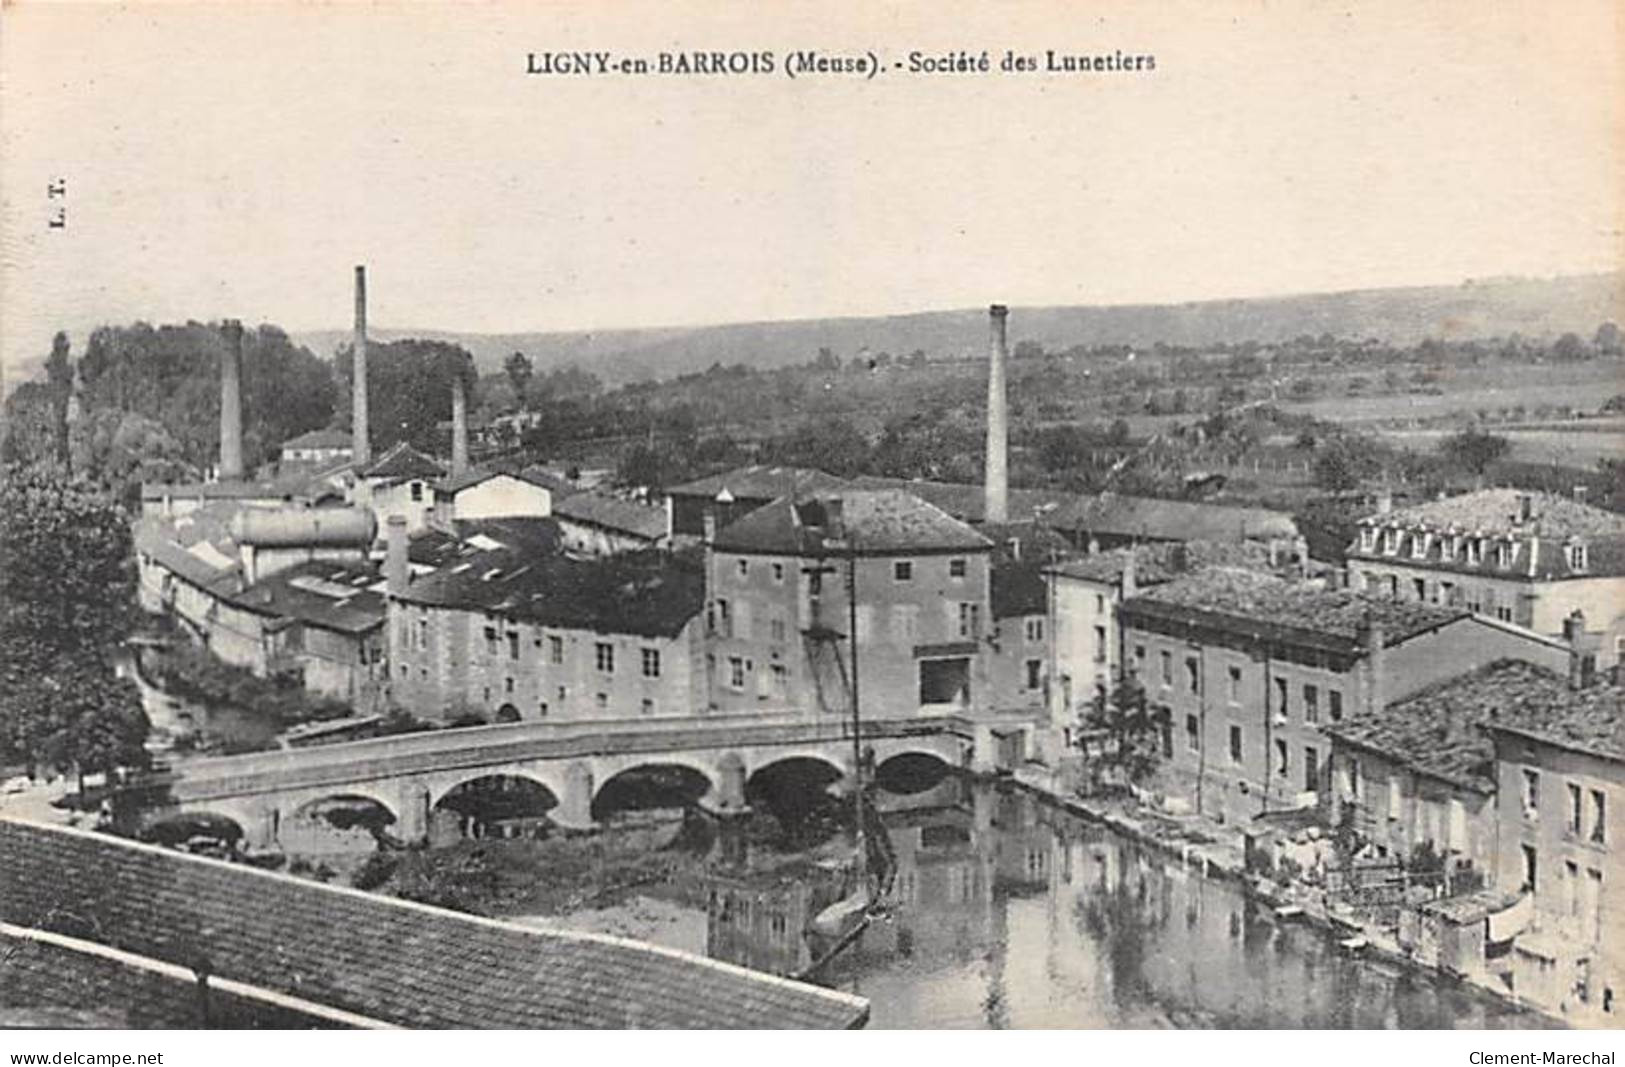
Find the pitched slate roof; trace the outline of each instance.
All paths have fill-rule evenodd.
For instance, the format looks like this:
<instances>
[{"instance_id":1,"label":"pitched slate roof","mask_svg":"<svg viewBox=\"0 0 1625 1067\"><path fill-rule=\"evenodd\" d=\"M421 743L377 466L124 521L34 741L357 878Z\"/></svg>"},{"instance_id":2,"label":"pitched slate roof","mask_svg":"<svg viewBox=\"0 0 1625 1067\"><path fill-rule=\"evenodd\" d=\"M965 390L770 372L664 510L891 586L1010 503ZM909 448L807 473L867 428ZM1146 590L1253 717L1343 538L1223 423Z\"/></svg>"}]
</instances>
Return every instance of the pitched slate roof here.
<instances>
[{"instance_id":1,"label":"pitched slate roof","mask_svg":"<svg viewBox=\"0 0 1625 1067\"><path fill-rule=\"evenodd\" d=\"M498 462L486 465L471 467L459 474L445 476L436 487L439 492L453 494L496 477L507 476L547 490L552 494L563 492L572 493L576 491L574 487L560 481L556 476L539 466L524 467L515 463Z\"/></svg>"},{"instance_id":2,"label":"pitched slate roof","mask_svg":"<svg viewBox=\"0 0 1625 1067\"><path fill-rule=\"evenodd\" d=\"M460 555L458 561L412 581L401 599L413 603L491 613L540 624L611 634L674 638L703 609L705 594L703 571L695 560L652 551L589 560L558 556L541 556L522 550L501 549Z\"/></svg>"},{"instance_id":3,"label":"pitched slate roof","mask_svg":"<svg viewBox=\"0 0 1625 1067\"><path fill-rule=\"evenodd\" d=\"M240 507L232 503L212 501L180 517L154 516L140 519L133 525L133 539L136 550L150 556L167 569L190 583L204 589L234 589L240 568L238 561L239 546L230 533L230 520Z\"/></svg>"},{"instance_id":4,"label":"pitched slate roof","mask_svg":"<svg viewBox=\"0 0 1625 1067\"><path fill-rule=\"evenodd\" d=\"M1625 575L1625 516L1581 503L1560 495L1507 489L1488 489L1363 518L1361 528L1381 532L1372 548L1365 549L1360 538L1346 548L1347 556L1404 565L1526 579L1544 579ZM1585 543L1585 567L1573 567L1566 546L1576 541ZM1488 540L1477 562L1471 562L1465 541L1476 536ZM1502 566L1495 548L1503 542L1516 546L1510 559ZM1531 516L1527 521L1519 518L1521 497L1530 500ZM1393 551L1387 551L1387 533L1394 534Z\"/></svg>"},{"instance_id":5,"label":"pitched slate roof","mask_svg":"<svg viewBox=\"0 0 1625 1067\"><path fill-rule=\"evenodd\" d=\"M1045 614L1047 610L1047 585L1044 579L1044 564L1039 561L1010 561L997 564L991 569L990 581L993 618L999 619Z\"/></svg>"},{"instance_id":6,"label":"pitched slate roof","mask_svg":"<svg viewBox=\"0 0 1625 1067\"><path fill-rule=\"evenodd\" d=\"M652 542L665 537L668 532L668 517L665 508L608 496L594 492L576 492L561 499L555 498L553 512L559 519L591 525L615 532L632 535Z\"/></svg>"},{"instance_id":7,"label":"pitched slate roof","mask_svg":"<svg viewBox=\"0 0 1625 1067\"><path fill-rule=\"evenodd\" d=\"M431 527L412 535L408 544L408 559L413 564L434 567L453 564L474 554L500 548L537 555L555 555L562 549L562 535L557 521L550 517L520 517L456 520L451 530Z\"/></svg>"},{"instance_id":8,"label":"pitched slate roof","mask_svg":"<svg viewBox=\"0 0 1625 1067\"><path fill-rule=\"evenodd\" d=\"M308 431L282 443L281 449L350 449L353 445L352 436L348 431L330 430Z\"/></svg>"},{"instance_id":9,"label":"pitched slate roof","mask_svg":"<svg viewBox=\"0 0 1625 1067\"><path fill-rule=\"evenodd\" d=\"M1617 761L1625 761L1625 690L1617 685L1597 684L1578 690L1569 690L1567 700L1554 700L1545 714L1537 718L1522 718L1496 722L1489 728L1534 739L1544 743Z\"/></svg>"},{"instance_id":10,"label":"pitched slate roof","mask_svg":"<svg viewBox=\"0 0 1625 1067\"><path fill-rule=\"evenodd\" d=\"M797 501L784 497L754 511L717 532L713 547L724 551L792 555L816 555L847 550L829 543L838 537L851 541L860 555L888 555L950 551L986 551L992 544L969 526L910 493L893 489L875 490L847 490ZM840 516L839 532L833 524L833 513L838 507Z\"/></svg>"},{"instance_id":11,"label":"pitched slate roof","mask_svg":"<svg viewBox=\"0 0 1625 1067\"><path fill-rule=\"evenodd\" d=\"M865 475L852 480L852 486L859 488L893 488L906 490L964 522L979 526L986 521L986 496L984 486L970 483L952 483ZM1086 499L1083 495L1060 490L1011 488L1007 491L1007 515L1012 522L1037 521L1049 524L1051 516Z\"/></svg>"},{"instance_id":12,"label":"pitched slate roof","mask_svg":"<svg viewBox=\"0 0 1625 1067\"><path fill-rule=\"evenodd\" d=\"M1625 516L1557 494L1505 488L1491 488L1394 510L1390 513L1370 515L1363 522L1381 525L1426 526L1441 530L1453 527L1467 532L1478 531L1486 534L1529 535L1560 539L1571 534L1583 537L1625 536ZM1529 520L1519 520L1520 500L1529 497L1532 515Z\"/></svg>"},{"instance_id":13,"label":"pitched slate roof","mask_svg":"<svg viewBox=\"0 0 1625 1067\"><path fill-rule=\"evenodd\" d=\"M1157 585L1124 602L1121 609L1126 622L1140 616L1197 621L1233 630L1354 654L1362 650L1361 627L1367 620L1384 628L1385 645L1392 645L1459 619L1471 617L1468 611L1361 595L1347 590L1330 590L1311 583L1291 581L1256 571L1231 567L1212 567Z\"/></svg>"},{"instance_id":14,"label":"pitched slate roof","mask_svg":"<svg viewBox=\"0 0 1625 1067\"><path fill-rule=\"evenodd\" d=\"M1339 739L1378 752L1397 763L1446 782L1486 794L1495 792L1494 746L1488 730L1498 727L1543 735L1572 723L1607 724L1607 733L1618 747L1625 737L1622 733L1621 690L1610 685L1571 690L1566 679L1542 667L1505 659L1470 673L1435 684L1402 700L1325 728Z\"/></svg>"},{"instance_id":15,"label":"pitched slate roof","mask_svg":"<svg viewBox=\"0 0 1625 1067\"><path fill-rule=\"evenodd\" d=\"M694 496L713 499L725 491L737 499L753 499L769 501L792 495L812 495L840 489L847 484L843 479L816 469L776 466L752 465L693 481L667 490L669 495Z\"/></svg>"},{"instance_id":16,"label":"pitched slate roof","mask_svg":"<svg viewBox=\"0 0 1625 1067\"><path fill-rule=\"evenodd\" d=\"M359 634L383 625L386 612L386 602L381 590L382 582L376 563L350 564L328 561L311 561L279 572L232 596L232 602L255 612L299 621L308 625L349 634Z\"/></svg>"},{"instance_id":17,"label":"pitched slate roof","mask_svg":"<svg viewBox=\"0 0 1625 1067\"><path fill-rule=\"evenodd\" d=\"M425 479L444 477L446 467L434 458L412 447L405 441L396 444L361 472L363 478L397 480L412 478Z\"/></svg>"},{"instance_id":18,"label":"pitched slate roof","mask_svg":"<svg viewBox=\"0 0 1625 1067\"><path fill-rule=\"evenodd\" d=\"M0 819L0 920L24 927L52 930L183 966L206 960L211 973L395 1025L422 1028L790 1028L859 1026L868 1018L866 1000L667 949L611 937L528 928L66 828Z\"/></svg>"},{"instance_id":19,"label":"pitched slate roof","mask_svg":"<svg viewBox=\"0 0 1625 1067\"><path fill-rule=\"evenodd\" d=\"M1298 536L1298 527L1290 515L1269 509L1103 493L1099 497L1081 499L1057 511L1046 520L1057 527L1089 535L1168 541L1243 541L1251 539L1290 539Z\"/></svg>"}]
</instances>

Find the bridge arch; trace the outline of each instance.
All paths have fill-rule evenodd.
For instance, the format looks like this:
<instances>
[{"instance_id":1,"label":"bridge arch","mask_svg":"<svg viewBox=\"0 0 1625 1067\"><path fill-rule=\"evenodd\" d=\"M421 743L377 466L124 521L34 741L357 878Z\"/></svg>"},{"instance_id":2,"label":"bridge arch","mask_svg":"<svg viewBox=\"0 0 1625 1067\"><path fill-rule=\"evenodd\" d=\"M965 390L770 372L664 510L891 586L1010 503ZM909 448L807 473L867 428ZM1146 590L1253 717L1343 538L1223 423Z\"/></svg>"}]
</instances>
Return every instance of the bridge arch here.
<instances>
[{"instance_id":1,"label":"bridge arch","mask_svg":"<svg viewBox=\"0 0 1625 1067\"><path fill-rule=\"evenodd\" d=\"M538 836L544 833L551 816L564 800L564 792L539 776L505 767L492 767L477 773L466 773L436 792L430 791L427 834L431 844L447 844L467 838Z\"/></svg>"},{"instance_id":2,"label":"bridge arch","mask_svg":"<svg viewBox=\"0 0 1625 1067\"><path fill-rule=\"evenodd\" d=\"M911 795L935 788L954 772L955 766L937 752L914 750L897 752L876 763L874 770L874 783L887 792L900 795Z\"/></svg>"},{"instance_id":3,"label":"bridge arch","mask_svg":"<svg viewBox=\"0 0 1625 1067\"><path fill-rule=\"evenodd\" d=\"M767 811L779 821L791 841L799 841L816 828L819 834L831 829L838 820L836 789L847 777L845 769L825 754L788 753L758 764L744 782L744 800L755 809Z\"/></svg>"},{"instance_id":4,"label":"bridge arch","mask_svg":"<svg viewBox=\"0 0 1625 1067\"><path fill-rule=\"evenodd\" d=\"M182 810L168 810L154 813L142 822L137 835L140 840L166 847L181 848L191 851L236 850L246 842L249 821L239 813L226 808L189 808Z\"/></svg>"},{"instance_id":5,"label":"bridge arch","mask_svg":"<svg viewBox=\"0 0 1625 1067\"><path fill-rule=\"evenodd\" d=\"M346 789L341 792L309 797L292 809L277 815L275 831L278 842L285 852L310 855L331 855L371 851L393 832L400 821L394 805L364 790Z\"/></svg>"},{"instance_id":6,"label":"bridge arch","mask_svg":"<svg viewBox=\"0 0 1625 1067\"><path fill-rule=\"evenodd\" d=\"M692 760L666 758L662 753L648 759L602 775L596 783L590 807L591 816L595 822L617 812L686 808L694 806L717 791L717 772Z\"/></svg>"}]
</instances>

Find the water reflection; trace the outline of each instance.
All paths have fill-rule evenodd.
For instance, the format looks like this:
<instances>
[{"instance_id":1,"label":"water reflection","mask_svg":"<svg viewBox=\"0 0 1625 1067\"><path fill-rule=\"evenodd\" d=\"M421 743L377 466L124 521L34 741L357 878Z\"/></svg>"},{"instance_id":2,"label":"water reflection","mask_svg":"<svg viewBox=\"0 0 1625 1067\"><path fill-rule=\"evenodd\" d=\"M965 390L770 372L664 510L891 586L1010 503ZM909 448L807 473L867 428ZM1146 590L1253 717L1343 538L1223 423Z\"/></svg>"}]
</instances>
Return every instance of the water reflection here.
<instances>
[{"instance_id":1,"label":"water reflection","mask_svg":"<svg viewBox=\"0 0 1625 1067\"><path fill-rule=\"evenodd\" d=\"M1523 1027L1544 1025L1538 1017L1514 1011L1453 983L1342 955L1328 936L1255 907L1231 886L1016 791L951 778L925 793L880 796L878 802L898 863L891 912L818 973L818 981L870 997L874 1027ZM805 935L810 919L842 891L840 870L814 864L792 875L753 876L744 862L732 873L705 877L708 951L714 957L781 974L797 974L813 964L818 946Z\"/></svg>"}]
</instances>

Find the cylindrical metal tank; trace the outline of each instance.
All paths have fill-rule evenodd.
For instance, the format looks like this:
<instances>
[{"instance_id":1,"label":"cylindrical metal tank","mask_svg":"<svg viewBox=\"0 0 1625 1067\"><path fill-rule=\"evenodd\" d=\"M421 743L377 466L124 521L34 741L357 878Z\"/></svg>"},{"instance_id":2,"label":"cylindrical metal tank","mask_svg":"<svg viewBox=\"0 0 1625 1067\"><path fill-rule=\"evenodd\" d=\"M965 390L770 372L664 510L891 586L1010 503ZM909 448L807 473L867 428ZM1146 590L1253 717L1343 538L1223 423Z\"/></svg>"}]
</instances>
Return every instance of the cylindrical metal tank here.
<instances>
[{"instance_id":1,"label":"cylindrical metal tank","mask_svg":"<svg viewBox=\"0 0 1625 1067\"><path fill-rule=\"evenodd\" d=\"M230 526L232 537L241 544L263 547L287 547L353 545L370 546L376 536L376 519L369 510L350 508L275 509L246 508L233 516Z\"/></svg>"}]
</instances>

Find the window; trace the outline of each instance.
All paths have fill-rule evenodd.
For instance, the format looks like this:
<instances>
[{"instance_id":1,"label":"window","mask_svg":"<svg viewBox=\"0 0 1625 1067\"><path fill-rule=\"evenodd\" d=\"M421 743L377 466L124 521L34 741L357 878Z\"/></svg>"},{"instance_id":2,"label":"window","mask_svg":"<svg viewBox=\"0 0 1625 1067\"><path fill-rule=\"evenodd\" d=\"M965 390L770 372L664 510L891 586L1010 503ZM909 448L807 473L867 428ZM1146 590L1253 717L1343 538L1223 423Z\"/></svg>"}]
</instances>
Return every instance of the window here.
<instances>
[{"instance_id":1,"label":"window","mask_svg":"<svg viewBox=\"0 0 1625 1067\"><path fill-rule=\"evenodd\" d=\"M559 703L563 704L567 699L568 695L568 691L567 687L562 685L557 688L556 696Z\"/></svg>"},{"instance_id":2,"label":"window","mask_svg":"<svg viewBox=\"0 0 1625 1067\"><path fill-rule=\"evenodd\" d=\"M776 643L783 643L786 639L787 630L784 618L775 617L770 620L770 636L772 641Z\"/></svg>"},{"instance_id":3,"label":"window","mask_svg":"<svg viewBox=\"0 0 1625 1067\"><path fill-rule=\"evenodd\" d=\"M1143 673L1147 656L1147 651L1145 645L1141 644L1134 647L1134 657L1135 661L1134 670L1137 675Z\"/></svg>"},{"instance_id":4,"label":"window","mask_svg":"<svg viewBox=\"0 0 1625 1067\"><path fill-rule=\"evenodd\" d=\"M1581 873L1578 864L1567 859L1564 863L1564 888L1565 910L1569 917L1578 918L1580 910L1579 895Z\"/></svg>"},{"instance_id":5,"label":"window","mask_svg":"<svg viewBox=\"0 0 1625 1067\"><path fill-rule=\"evenodd\" d=\"M538 716L544 718L547 716L549 708L548 702L544 700L539 702L538 709Z\"/></svg>"},{"instance_id":6,"label":"window","mask_svg":"<svg viewBox=\"0 0 1625 1067\"><path fill-rule=\"evenodd\" d=\"M736 566L738 577L742 579L748 578L749 572L749 560L742 558L737 560Z\"/></svg>"},{"instance_id":7,"label":"window","mask_svg":"<svg viewBox=\"0 0 1625 1067\"><path fill-rule=\"evenodd\" d=\"M509 658L515 661L519 660L520 656L519 645L520 647L519 635L517 631L511 631L506 634Z\"/></svg>"},{"instance_id":8,"label":"window","mask_svg":"<svg viewBox=\"0 0 1625 1067\"><path fill-rule=\"evenodd\" d=\"M1370 552L1375 549L1376 541L1376 530L1371 527L1363 527L1360 532L1360 540L1361 550L1365 552Z\"/></svg>"},{"instance_id":9,"label":"window","mask_svg":"<svg viewBox=\"0 0 1625 1067\"><path fill-rule=\"evenodd\" d=\"M428 644L427 636L428 634L428 624L426 620L421 620L418 622L417 635L417 646L419 650L426 649Z\"/></svg>"},{"instance_id":10,"label":"window","mask_svg":"<svg viewBox=\"0 0 1625 1067\"><path fill-rule=\"evenodd\" d=\"M783 663L775 663L770 666L772 689L775 694L781 697L788 696L788 682L789 674L788 669Z\"/></svg>"},{"instance_id":11,"label":"window","mask_svg":"<svg viewBox=\"0 0 1625 1067\"><path fill-rule=\"evenodd\" d=\"M1024 637L1029 642L1038 642L1043 640L1045 619L1041 616L1032 616L1025 619L1024 624Z\"/></svg>"},{"instance_id":12,"label":"window","mask_svg":"<svg viewBox=\"0 0 1625 1067\"><path fill-rule=\"evenodd\" d=\"M1232 665L1228 669L1228 691L1227 698L1229 703L1237 705L1240 701L1240 694L1242 678L1242 671L1240 667Z\"/></svg>"},{"instance_id":13,"label":"window","mask_svg":"<svg viewBox=\"0 0 1625 1067\"><path fill-rule=\"evenodd\" d=\"M1587 570L1587 554L1586 545L1582 543L1574 543L1566 546L1566 557L1568 566L1571 571L1581 572Z\"/></svg>"},{"instance_id":14,"label":"window","mask_svg":"<svg viewBox=\"0 0 1625 1067\"><path fill-rule=\"evenodd\" d=\"M410 498L413 503L421 502L423 494L423 483L414 480L410 485Z\"/></svg>"},{"instance_id":15,"label":"window","mask_svg":"<svg viewBox=\"0 0 1625 1067\"><path fill-rule=\"evenodd\" d=\"M1172 685L1172 660L1171 653L1167 650L1160 651L1160 678L1163 686L1168 687Z\"/></svg>"},{"instance_id":16,"label":"window","mask_svg":"<svg viewBox=\"0 0 1625 1067\"><path fill-rule=\"evenodd\" d=\"M1388 781L1388 791L1387 818L1391 821L1395 821L1401 818L1403 803L1403 791L1401 779L1398 775L1392 775Z\"/></svg>"},{"instance_id":17,"label":"window","mask_svg":"<svg viewBox=\"0 0 1625 1067\"><path fill-rule=\"evenodd\" d=\"M1276 692L1276 701L1275 714L1278 721L1283 721L1287 718L1289 707L1289 684L1287 679L1278 677L1273 679Z\"/></svg>"},{"instance_id":18,"label":"window","mask_svg":"<svg viewBox=\"0 0 1625 1067\"><path fill-rule=\"evenodd\" d=\"M1510 543L1503 542L1496 545L1496 566L1503 569L1511 567L1514 557L1514 546Z\"/></svg>"},{"instance_id":19,"label":"window","mask_svg":"<svg viewBox=\"0 0 1625 1067\"><path fill-rule=\"evenodd\" d=\"M511 677L505 677L505 693L512 694L515 690L515 679Z\"/></svg>"},{"instance_id":20,"label":"window","mask_svg":"<svg viewBox=\"0 0 1625 1067\"><path fill-rule=\"evenodd\" d=\"M979 635L979 605L972 602L962 602L958 605L959 631L959 637L975 637Z\"/></svg>"},{"instance_id":21,"label":"window","mask_svg":"<svg viewBox=\"0 0 1625 1067\"><path fill-rule=\"evenodd\" d=\"M771 565L771 576L774 583L779 584L783 583L785 575L785 568L783 563L775 561Z\"/></svg>"},{"instance_id":22,"label":"window","mask_svg":"<svg viewBox=\"0 0 1625 1067\"><path fill-rule=\"evenodd\" d=\"M1189 692L1193 694L1199 694L1201 690L1200 663L1197 657L1186 657L1185 664L1187 676L1187 684Z\"/></svg>"},{"instance_id":23,"label":"window","mask_svg":"<svg viewBox=\"0 0 1625 1067\"><path fill-rule=\"evenodd\" d=\"M1309 792L1317 792L1319 788L1319 775L1318 752L1316 746L1304 746L1304 791Z\"/></svg>"},{"instance_id":24,"label":"window","mask_svg":"<svg viewBox=\"0 0 1625 1067\"><path fill-rule=\"evenodd\" d=\"M1411 539L1411 552L1414 559L1422 559L1426 558L1430 538L1425 532L1413 532Z\"/></svg>"},{"instance_id":25,"label":"window","mask_svg":"<svg viewBox=\"0 0 1625 1067\"><path fill-rule=\"evenodd\" d=\"M1200 726L1198 716L1189 713L1186 718L1186 728L1187 748L1194 752L1200 750Z\"/></svg>"},{"instance_id":26,"label":"window","mask_svg":"<svg viewBox=\"0 0 1625 1067\"><path fill-rule=\"evenodd\" d=\"M1348 762L1348 776L1350 796L1356 801L1360 799L1363 788L1359 762L1351 758Z\"/></svg>"},{"instance_id":27,"label":"window","mask_svg":"<svg viewBox=\"0 0 1625 1067\"><path fill-rule=\"evenodd\" d=\"M1316 723L1320 722L1319 701L1319 691L1317 686L1312 684L1304 684L1303 689L1304 715L1306 723Z\"/></svg>"},{"instance_id":28,"label":"window","mask_svg":"<svg viewBox=\"0 0 1625 1067\"><path fill-rule=\"evenodd\" d=\"M1523 887L1532 892L1537 889L1538 869L1538 859L1535 847L1524 843L1521 847L1523 862Z\"/></svg>"},{"instance_id":29,"label":"window","mask_svg":"<svg viewBox=\"0 0 1625 1067\"><path fill-rule=\"evenodd\" d=\"M1283 777L1287 776L1289 769L1289 751L1287 743L1284 739L1276 739L1274 743L1276 751L1276 773Z\"/></svg>"},{"instance_id":30,"label":"window","mask_svg":"<svg viewBox=\"0 0 1625 1067\"><path fill-rule=\"evenodd\" d=\"M645 697L641 701L641 713L645 716L650 716L654 714L656 705L654 699Z\"/></svg>"},{"instance_id":31,"label":"window","mask_svg":"<svg viewBox=\"0 0 1625 1067\"><path fill-rule=\"evenodd\" d=\"M1483 555L1483 540L1479 538L1468 538L1466 545L1467 564L1476 566L1482 563Z\"/></svg>"},{"instance_id":32,"label":"window","mask_svg":"<svg viewBox=\"0 0 1625 1067\"><path fill-rule=\"evenodd\" d=\"M1522 806L1524 817L1528 819L1535 819L1538 814L1539 788L1539 773L1533 770L1525 769L1522 773Z\"/></svg>"},{"instance_id":33,"label":"window","mask_svg":"<svg viewBox=\"0 0 1625 1067\"><path fill-rule=\"evenodd\" d=\"M1025 688L1030 691L1039 689L1042 685L1042 669L1043 661L1039 659L1026 659L1025 664Z\"/></svg>"},{"instance_id":34,"label":"window","mask_svg":"<svg viewBox=\"0 0 1625 1067\"><path fill-rule=\"evenodd\" d=\"M822 589L822 575L819 571L813 570L807 573L808 583L808 592L810 597L817 597L821 595Z\"/></svg>"},{"instance_id":35,"label":"window","mask_svg":"<svg viewBox=\"0 0 1625 1067\"><path fill-rule=\"evenodd\" d=\"M564 643L562 637L554 635L548 637L549 651L549 655L550 661L554 664L562 664L564 656Z\"/></svg>"},{"instance_id":36,"label":"window","mask_svg":"<svg viewBox=\"0 0 1625 1067\"><path fill-rule=\"evenodd\" d=\"M893 565L894 580L898 582L904 582L911 581L913 572L913 565L912 561L906 560L896 560Z\"/></svg>"},{"instance_id":37,"label":"window","mask_svg":"<svg viewBox=\"0 0 1625 1067\"><path fill-rule=\"evenodd\" d=\"M498 636L497 629L493 626L485 626L483 632L486 650L489 655L494 656L498 654Z\"/></svg>"},{"instance_id":38,"label":"window","mask_svg":"<svg viewBox=\"0 0 1625 1067\"><path fill-rule=\"evenodd\" d=\"M1104 614L1106 610L1105 603L1105 598L1103 594L1096 594L1095 601L1095 610L1096 614Z\"/></svg>"},{"instance_id":39,"label":"window","mask_svg":"<svg viewBox=\"0 0 1625 1067\"><path fill-rule=\"evenodd\" d=\"M729 674L729 685L732 689L742 691L745 687L746 682L745 669L745 662L743 658L738 656L732 656L728 658Z\"/></svg>"},{"instance_id":40,"label":"window","mask_svg":"<svg viewBox=\"0 0 1625 1067\"><path fill-rule=\"evenodd\" d=\"M1239 725L1231 725L1229 731L1229 753L1232 763L1241 764L1243 757L1243 728Z\"/></svg>"},{"instance_id":41,"label":"window","mask_svg":"<svg viewBox=\"0 0 1625 1067\"><path fill-rule=\"evenodd\" d=\"M1568 815L1567 832L1571 835L1577 837L1582 833L1583 801L1583 792L1579 784L1569 783L1567 787L1568 805Z\"/></svg>"},{"instance_id":42,"label":"window","mask_svg":"<svg viewBox=\"0 0 1625 1067\"><path fill-rule=\"evenodd\" d=\"M607 710L609 702L607 693L602 692L595 693L595 701L596 707L600 710Z\"/></svg>"},{"instance_id":43,"label":"window","mask_svg":"<svg viewBox=\"0 0 1625 1067\"><path fill-rule=\"evenodd\" d=\"M949 560L948 569L949 577L953 579L962 579L966 577L967 573L967 560L962 558L954 558Z\"/></svg>"},{"instance_id":44,"label":"window","mask_svg":"<svg viewBox=\"0 0 1625 1067\"><path fill-rule=\"evenodd\" d=\"M713 604L713 616L710 621L710 627L713 633L728 637L732 637L732 630L730 608L729 602L724 598L716 598Z\"/></svg>"},{"instance_id":45,"label":"window","mask_svg":"<svg viewBox=\"0 0 1625 1067\"><path fill-rule=\"evenodd\" d=\"M1094 628L1094 663L1107 663L1108 655L1108 650L1106 628L1097 624Z\"/></svg>"},{"instance_id":46,"label":"window","mask_svg":"<svg viewBox=\"0 0 1625 1067\"><path fill-rule=\"evenodd\" d=\"M650 678L659 678L661 673L661 655L659 649L653 648L642 648L641 653L641 672L643 677Z\"/></svg>"},{"instance_id":47,"label":"window","mask_svg":"<svg viewBox=\"0 0 1625 1067\"><path fill-rule=\"evenodd\" d=\"M614 648L612 644L598 641L595 645L595 665L597 670L604 673L614 673Z\"/></svg>"},{"instance_id":48,"label":"window","mask_svg":"<svg viewBox=\"0 0 1625 1067\"><path fill-rule=\"evenodd\" d=\"M1417 602L1426 602L1426 583L1425 579L1418 578L1412 580L1412 590L1414 598Z\"/></svg>"},{"instance_id":49,"label":"window","mask_svg":"<svg viewBox=\"0 0 1625 1067\"><path fill-rule=\"evenodd\" d=\"M1340 690L1330 689L1327 693L1329 714L1332 722L1341 722L1343 715L1343 695Z\"/></svg>"},{"instance_id":50,"label":"window","mask_svg":"<svg viewBox=\"0 0 1625 1067\"><path fill-rule=\"evenodd\" d=\"M1603 791L1594 789L1590 791L1592 815L1591 831L1589 837L1591 842L1602 844L1607 842L1606 829L1606 799Z\"/></svg>"}]
</instances>

